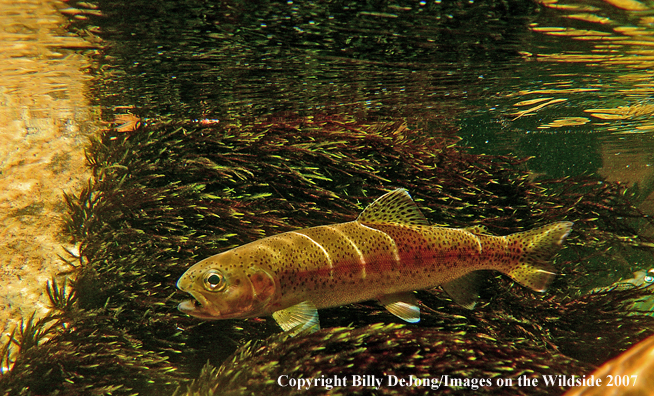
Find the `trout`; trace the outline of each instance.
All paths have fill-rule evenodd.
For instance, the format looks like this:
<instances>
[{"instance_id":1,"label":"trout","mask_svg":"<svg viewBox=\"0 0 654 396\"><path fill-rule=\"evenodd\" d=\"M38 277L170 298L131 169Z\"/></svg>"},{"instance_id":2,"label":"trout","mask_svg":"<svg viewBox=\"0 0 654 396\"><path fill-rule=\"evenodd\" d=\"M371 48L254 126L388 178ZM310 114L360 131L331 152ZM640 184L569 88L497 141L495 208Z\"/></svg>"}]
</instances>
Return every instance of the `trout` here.
<instances>
[{"instance_id":1,"label":"trout","mask_svg":"<svg viewBox=\"0 0 654 396\"><path fill-rule=\"evenodd\" d=\"M535 291L544 292L556 273L549 261L560 250L574 223L558 222L528 231L504 236L491 235L483 227L455 228L431 226L405 189L398 189L382 196L369 205L354 221L297 230L263 238L207 258L193 265L178 280L177 287L195 298L179 303L178 310L202 319L246 318L272 315L283 330L295 333L319 330L318 309L376 299L391 313L408 322L414 323L420 321L420 311L414 291L440 286L460 305L472 310L477 298L475 279L478 270L497 270L518 283Z\"/></svg>"}]
</instances>

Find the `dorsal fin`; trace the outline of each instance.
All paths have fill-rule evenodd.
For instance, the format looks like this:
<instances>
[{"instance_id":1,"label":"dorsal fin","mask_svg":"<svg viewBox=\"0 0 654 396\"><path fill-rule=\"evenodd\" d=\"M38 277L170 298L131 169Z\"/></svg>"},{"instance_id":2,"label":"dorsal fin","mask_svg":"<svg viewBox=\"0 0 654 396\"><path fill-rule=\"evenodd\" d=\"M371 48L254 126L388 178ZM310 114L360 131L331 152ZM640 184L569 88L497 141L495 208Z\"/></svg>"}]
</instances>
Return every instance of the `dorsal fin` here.
<instances>
[{"instance_id":1,"label":"dorsal fin","mask_svg":"<svg viewBox=\"0 0 654 396\"><path fill-rule=\"evenodd\" d=\"M429 223L405 189L397 189L382 196L369 205L358 217L357 221L364 224L392 224L415 225L429 225Z\"/></svg>"}]
</instances>

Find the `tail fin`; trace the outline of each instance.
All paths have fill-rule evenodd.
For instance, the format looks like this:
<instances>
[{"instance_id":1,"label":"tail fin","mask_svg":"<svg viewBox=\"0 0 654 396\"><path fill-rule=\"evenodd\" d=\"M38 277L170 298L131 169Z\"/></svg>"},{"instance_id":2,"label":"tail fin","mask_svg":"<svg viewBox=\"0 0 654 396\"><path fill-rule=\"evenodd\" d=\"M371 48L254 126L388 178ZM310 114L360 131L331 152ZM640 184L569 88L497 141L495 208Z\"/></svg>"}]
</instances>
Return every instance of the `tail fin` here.
<instances>
[{"instance_id":1,"label":"tail fin","mask_svg":"<svg viewBox=\"0 0 654 396\"><path fill-rule=\"evenodd\" d=\"M506 236L508 243L507 251L512 252L517 250L523 253L506 264L504 272L517 282L536 291L544 292L556 274L554 269L550 262L553 256L560 250L565 239L570 232L573 225L573 222L557 222L535 229Z\"/></svg>"}]
</instances>

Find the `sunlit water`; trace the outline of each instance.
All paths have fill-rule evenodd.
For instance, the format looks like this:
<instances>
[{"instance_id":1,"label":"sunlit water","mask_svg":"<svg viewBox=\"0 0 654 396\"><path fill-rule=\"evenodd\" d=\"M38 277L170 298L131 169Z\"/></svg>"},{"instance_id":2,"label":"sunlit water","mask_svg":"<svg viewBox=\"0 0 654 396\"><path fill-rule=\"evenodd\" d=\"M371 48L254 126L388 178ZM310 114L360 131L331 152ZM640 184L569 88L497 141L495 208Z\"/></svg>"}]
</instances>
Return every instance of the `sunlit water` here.
<instances>
[{"instance_id":1,"label":"sunlit water","mask_svg":"<svg viewBox=\"0 0 654 396\"><path fill-rule=\"evenodd\" d=\"M652 61L652 13L645 5L635 2L608 2L562 3L543 4L536 18L530 23L522 54L523 62L510 78L504 78L498 85L499 96L479 101L479 108L465 113L461 133L467 143L474 145L484 152L509 152L536 157L532 164L535 171L557 176L585 173L599 173L613 180L645 184L651 190L653 159L652 88L652 75L649 69Z\"/></svg>"},{"instance_id":2,"label":"sunlit water","mask_svg":"<svg viewBox=\"0 0 654 396\"><path fill-rule=\"evenodd\" d=\"M0 342L5 343L13 329L33 313L39 318L49 310L49 301L45 291L46 282L56 277L61 283L64 273L72 269L59 257L67 254L63 247L74 249L62 232L60 219L66 209L62 192L79 189L89 178L85 167L84 148L89 133L94 130L94 113L86 97L89 78L82 70L89 65L89 59L80 50L92 48L92 44L65 30L66 18L56 8L64 6L64 2L34 0L4 1L0 2L0 264Z\"/></svg>"}]
</instances>

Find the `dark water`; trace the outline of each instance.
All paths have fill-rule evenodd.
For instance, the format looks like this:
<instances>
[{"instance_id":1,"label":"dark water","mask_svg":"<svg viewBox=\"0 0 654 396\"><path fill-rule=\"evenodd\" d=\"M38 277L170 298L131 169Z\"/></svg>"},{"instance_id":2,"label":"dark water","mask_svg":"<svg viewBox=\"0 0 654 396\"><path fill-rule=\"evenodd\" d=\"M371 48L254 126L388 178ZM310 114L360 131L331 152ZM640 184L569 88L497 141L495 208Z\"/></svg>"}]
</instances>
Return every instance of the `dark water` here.
<instances>
[{"instance_id":1,"label":"dark water","mask_svg":"<svg viewBox=\"0 0 654 396\"><path fill-rule=\"evenodd\" d=\"M651 90L651 11L642 3L631 2L615 5L602 1L558 3L515 1L320 1L308 2L236 1L215 3L199 1L101 3L97 3L105 16L74 23L73 28L98 33L110 45L105 54L97 57L101 81L98 96L108 119L116 106L131 106L140 117L172 117L196 119L227 119L293 112L304 114L335 112L362 115L369 119L403 119L436 135L454 129L467 145L484 154L505 153L536 157L529 164L536 174L559 176L598 172L629 183L652 178Z\"/></svg>"},{"instance_id":2,"label":"dark water","mask_svg":"<svg viewBox=\"0 0 654 396\"><path fill-rule=\"evenodd\" d=\"M533 13L534 5L524 2L477 4L473 2L422 3L350 2L230 2L217 5L188 1L171 3L132 2L128 5L101 8L108 13L107 19L99 20L102 34L116 43L107 62L116 64L126 74L118 77L116 82L123 100L133 101L150 114L172 114L215 117L246 114L257 115L289 110L302 111L342 108L347 111L365 111L379 114L430 117L424 114L441 109L443 99L447 102L483 93L489 88L481 80L512 73L521 43L519 35Z\"/></svg>"},{"instance_id":3,"label":"dark water","mask_svg":"<svg viewBox=\"0 0 654 396\"><path fill-rule=\"evenodd\" d=\"M95 6L104 16L88 15L81 21L71 21L71 28L83 35L97 35L106 46L102 52L91 54L96 59L94 98L102 107L106 121L129 111L143 119L212 120L244 122L260 116L294 114L347 114L369 122L401 120L432 135L456 135L475 153L534 157L526 164L535 177L597 175L635 188L637 205L647 213L654 213L654 114L653 91L654 10L637 1L538 2L522 1L234 1L216 2L168 1L97 2ZM636 267L652 265L651 259L640 260ZM89 3L75 3L82 11Z\"/></svg>"},{"instance_id":4,"label":"dark water","mask_svg":"<svg viewBox=\"0 0 654 396\"><path fill-rule=\"evenodd\" d=\"M591 1L580 3L509 1L318 1L309 2L237 1L208 2L190 1L134 1L122 3L99 1L97 5L104 15L71 22L71 29L100 37L107 47L96 55L94 96L108 121L129 111L142 119L213 120L241 122L268 115L348 114L366 122L400 120L431 135L457 135L474 153L534 156L527 165L536 178L595 174L638 188L637 200L642 210L653 214L654 169L653 78L654 12L643 3ZM627 266L652 267L651 253L646 253Z\"/></svg>"}]
</instances>

